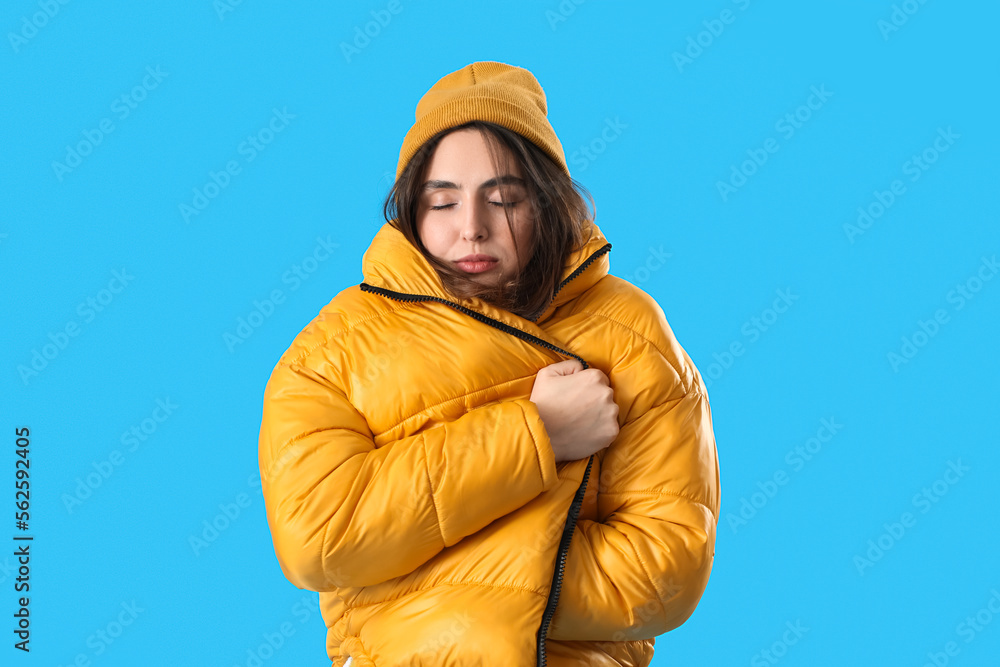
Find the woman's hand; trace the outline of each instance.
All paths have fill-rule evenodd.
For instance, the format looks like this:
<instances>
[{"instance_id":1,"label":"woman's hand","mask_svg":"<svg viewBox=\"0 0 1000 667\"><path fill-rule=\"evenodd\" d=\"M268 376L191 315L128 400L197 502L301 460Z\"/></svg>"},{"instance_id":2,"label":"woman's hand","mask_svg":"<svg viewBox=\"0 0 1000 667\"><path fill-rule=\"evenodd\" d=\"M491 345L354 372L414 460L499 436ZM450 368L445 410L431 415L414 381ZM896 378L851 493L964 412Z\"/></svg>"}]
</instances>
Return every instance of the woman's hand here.
<instances>
[{"instance_id":1,"label":"woman's hand","mask_svg":"<svg viewBox=\"0 0 1000 667\"><path fill-rule=\"evenodd\" d=\"M557 463L584 458L608 446L618 436L619 428L617 420L619 409L614 400L608 377L597 368L584 369L578 360L570 359L547 366L537 372L530 399L536 405L550 438Z\"/></svg>"}]
</instances>

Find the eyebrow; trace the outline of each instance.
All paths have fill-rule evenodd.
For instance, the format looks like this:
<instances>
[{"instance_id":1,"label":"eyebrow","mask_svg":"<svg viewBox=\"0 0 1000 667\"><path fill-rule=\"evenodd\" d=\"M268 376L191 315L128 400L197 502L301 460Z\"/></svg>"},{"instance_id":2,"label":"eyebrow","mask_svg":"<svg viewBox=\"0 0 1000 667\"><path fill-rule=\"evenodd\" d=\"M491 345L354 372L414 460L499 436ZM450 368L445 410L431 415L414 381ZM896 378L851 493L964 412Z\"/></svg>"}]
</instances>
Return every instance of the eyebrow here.
<instances>
[{"instance_id":1,"label":"eyebrow","mask_svg":"<svg viewBox=\"0 0 1000 667\"><path fill-rule=\"evenodd\" d=\"M508 174L485 181L479 186L479 190L489 189L501 185L515 185L526 186L524 179ZM461 189L461 185L447 180L429 180L423 184L421 191L425 192L438 189Z\"/></svg>"}]
</instances>

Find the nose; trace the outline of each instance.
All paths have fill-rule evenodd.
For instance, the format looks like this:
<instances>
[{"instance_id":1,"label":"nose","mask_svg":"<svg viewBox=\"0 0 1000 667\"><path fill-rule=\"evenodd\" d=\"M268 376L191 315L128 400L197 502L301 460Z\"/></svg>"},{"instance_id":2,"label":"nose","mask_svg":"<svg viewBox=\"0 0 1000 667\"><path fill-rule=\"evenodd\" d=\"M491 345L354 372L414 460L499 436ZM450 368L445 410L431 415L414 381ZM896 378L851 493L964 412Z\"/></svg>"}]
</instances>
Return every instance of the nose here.
<instances>
[{"instance_id":1,"label":"nose","mask_svg":"<svg viewBox=\"0 0 1000 667\"><path fill-rule=\"evenodd\" d=\"M477 241L484 240L489 237L488 218L488 213L483 202L479 201L477 197L472 197L467 205L463 206L463 216L461 220L461 235L463 241Z\"/></svg>"}]
</instances>

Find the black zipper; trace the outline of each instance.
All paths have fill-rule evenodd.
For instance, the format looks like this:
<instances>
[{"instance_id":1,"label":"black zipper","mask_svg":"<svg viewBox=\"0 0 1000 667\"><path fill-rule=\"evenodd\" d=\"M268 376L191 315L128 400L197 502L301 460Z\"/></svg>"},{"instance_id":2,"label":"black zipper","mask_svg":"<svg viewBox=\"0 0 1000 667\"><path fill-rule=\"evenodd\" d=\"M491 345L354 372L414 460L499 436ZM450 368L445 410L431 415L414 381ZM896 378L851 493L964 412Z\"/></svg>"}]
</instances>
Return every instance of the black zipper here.
<instances>
[{"instance_id":1,"label":"black zipper","mask_svg":"<svg viewBox=\"0 0 1000 667\"><path fill-rule=\"evenodd\" d=\"M587 362L574 353L564 350L542 339L495 319L451 301L430 295L410 294L370 285L362 282L359 286L362 291L376 293L395 300L407 302L418 301L435 301L446 304L487 324L503 331L565 355L573 357L579 360L585 368L589 368Z\"/></svg>"},{"instance_id":2,"label":"black zipper","mask_svg":"<svg viewBox=\"0 0 1000 667\"><path fill-rule=\"evenodd\" d=\"M537 667L546 667L546 636L557 606L568 552L579 513L581 509L594 456L591 455L581 483L574 496L560 542L553 579L541 623L536 635L537 647ZM407 302L420 301L436 301L447 305L493 327L522 339L579 360L586 370L590 365L582 358L573 353L562 349L540 338L495 319L451 301L430 295L410 294L370 285L362 282L359 286L362 291L376 293L395 300ZM610 251L612 244L607 243L592 254L569 276L558 285L553 295L553 299L565 285L578 276L597 258ZM547 310L547 306L533 318L529 318L531 322Z\"/></svg>"},{"instance_id":3,"label":"black zipper","mask_svg":"<svg viewBox=\"0 0 1000 667\"><path fill-rule=\"evenodd\" d=\"M581 483L577 490L570 508L557 554L556 565L548 598L537 635L536 667L547 667L546 644L548 630L557 606L569 548L579 513L581 508L594 458L591 454ZM566 284L579 275L596 259L611 250L612 244L607 243L591 255L569 276L556 288L553 299ZM581 359L585 369L590 367Z\"/></svg>"},{"instance_id":4,"label":"black zipper","mask_svg":"<svg viewBox=\"0 0 1000 667\"><path fill-rule=\"evenodd\" d=\"M593 253L575 270L564 280L558 286L553 294L552 301L565 285L578 276L594 261L603 254L610 252L613 244L607 243ZM548 305L532 318L526 318L533 322L547 309Z\"/></svg>"},{"instance_id":5,"label":"black zipper","mask_svg":"<svg viewBox=\"0 0 1000 667\"><path fill-rule=\"evenodd\" d=\"M567 520L560 543L553 580L541 624L537 633L537 667L546 667L546 641L548 630L556 609L561 588L561 584L568 552L578 516L580 511L587 486L594 455L591 455L581 483L572 502Z\"/></svg>"}]
</instances>

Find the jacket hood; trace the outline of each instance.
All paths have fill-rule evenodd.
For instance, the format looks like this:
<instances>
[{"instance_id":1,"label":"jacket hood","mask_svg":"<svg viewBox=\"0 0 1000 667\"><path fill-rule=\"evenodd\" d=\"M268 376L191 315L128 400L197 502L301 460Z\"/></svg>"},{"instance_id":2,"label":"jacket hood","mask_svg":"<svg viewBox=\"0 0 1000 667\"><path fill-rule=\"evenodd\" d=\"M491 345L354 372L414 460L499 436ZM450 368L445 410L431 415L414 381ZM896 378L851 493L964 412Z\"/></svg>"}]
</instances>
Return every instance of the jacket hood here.
<instances>
[{"instance_id":1,"label":"jacket hood","mask_svg":"<svg viewBox=\"0 0 1000 667\"><path fill-rule=\"evenodd\" d=\"M410 242L402 232L386 221L377 233L362 259L362 272L366 284L402 293L431 296L483 312L498 312L497 308L478 298L459 299L446 291L436 270ZM541 323L558 307L584 292L608 274L610 244L597 225L592 220L584 229L584 237L592 230L591 238L579 249L570 253L564 266L554 298L534 322Z\"/></svg>"}]
</instances>

